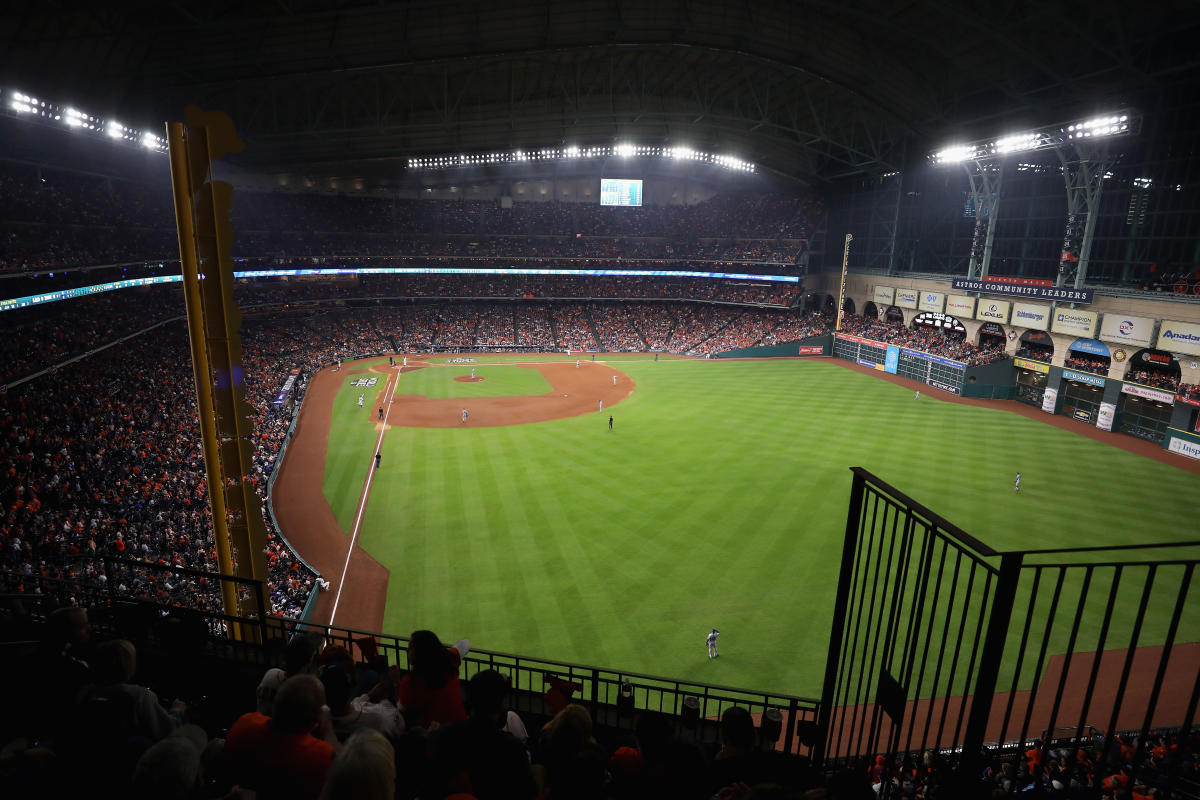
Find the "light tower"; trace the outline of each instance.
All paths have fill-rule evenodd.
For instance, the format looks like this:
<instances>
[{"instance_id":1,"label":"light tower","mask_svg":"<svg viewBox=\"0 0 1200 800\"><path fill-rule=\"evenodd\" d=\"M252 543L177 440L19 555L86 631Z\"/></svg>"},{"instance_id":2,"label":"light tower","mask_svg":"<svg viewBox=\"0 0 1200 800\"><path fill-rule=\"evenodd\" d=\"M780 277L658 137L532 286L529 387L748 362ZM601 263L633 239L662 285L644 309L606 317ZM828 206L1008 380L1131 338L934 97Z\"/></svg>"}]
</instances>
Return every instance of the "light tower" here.
<instances>
[{"instance_id":1,"label":"light tower","mask_svg":"<svg viewBox=\"0 0 1200 800\"><path fill-rule=\"evenodd\" d=\"M1056 284L1062 286L1070 282L1075 289L1081 287L1085 281L1104 178L1111 176L1111 167L1120 159L1110 142L1139 132L1142 118L1134 112L1127 110L1088 119L944 148L930 156L935 165L959 163L966 169L971 186L976 222L967 276L976 280L988 274L1005 158L1010 154L1053 149L1061 162L1067 197L1067 214Z\"/></svg>"}]
</instances>

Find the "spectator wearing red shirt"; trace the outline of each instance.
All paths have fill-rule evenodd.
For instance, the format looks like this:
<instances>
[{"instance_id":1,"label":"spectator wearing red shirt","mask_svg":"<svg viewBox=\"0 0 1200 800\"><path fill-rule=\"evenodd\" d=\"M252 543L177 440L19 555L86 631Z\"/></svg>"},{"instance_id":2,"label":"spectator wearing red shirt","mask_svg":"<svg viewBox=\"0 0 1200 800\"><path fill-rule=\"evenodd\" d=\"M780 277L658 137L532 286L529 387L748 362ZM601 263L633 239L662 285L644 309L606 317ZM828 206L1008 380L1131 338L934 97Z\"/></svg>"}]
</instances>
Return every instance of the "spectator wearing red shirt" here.
<instances>
[{"instance_id":1,"label":"spectator wearing red shirt","mask_svg":"<svg viewBox=\"0 0 1200 800\"><path fill-rule=\"evenodd\" d=\"M433 631L419 630L411 635L408 648L409 673L403 677L397 688L398 700L404 709L409 724L428 729L447 723L466 719L461 686L457 672L462 658L469 651L469 641L460 638L452 647L444 646Z\"/></svg>"}]
</instances>

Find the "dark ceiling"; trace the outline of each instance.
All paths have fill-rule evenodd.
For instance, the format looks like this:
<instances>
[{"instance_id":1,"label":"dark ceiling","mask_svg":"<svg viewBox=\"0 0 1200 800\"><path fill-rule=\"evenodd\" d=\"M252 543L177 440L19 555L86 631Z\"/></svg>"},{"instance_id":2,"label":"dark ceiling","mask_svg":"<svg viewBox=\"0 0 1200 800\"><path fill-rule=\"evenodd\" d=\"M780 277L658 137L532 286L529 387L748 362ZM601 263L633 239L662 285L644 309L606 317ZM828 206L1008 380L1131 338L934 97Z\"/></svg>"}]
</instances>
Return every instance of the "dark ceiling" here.
<instances>
[{"instance_id":1,"label":"dark ceiling","mask_svg":"<svg viewBox=\"0 0 1200 800\"><path fill-rule=\"evenodd\" d=\"M411 156L631 140L646 144L678 143L741 156L784 176L821 181L891 171L956 136L977 138L1014 125L1046 124L1117 107L1142 107L1169 85L1200 83L1200 4L1111 0L842 2L716 2L712 0L594 0L582 2L290 2L77 4L29 0L6 3L0 31L3 88L33 92L146 127L180 117L187 102L229 112L248 146L240 165L264 173L398 175Z\"/></svg>"}]
</instances>

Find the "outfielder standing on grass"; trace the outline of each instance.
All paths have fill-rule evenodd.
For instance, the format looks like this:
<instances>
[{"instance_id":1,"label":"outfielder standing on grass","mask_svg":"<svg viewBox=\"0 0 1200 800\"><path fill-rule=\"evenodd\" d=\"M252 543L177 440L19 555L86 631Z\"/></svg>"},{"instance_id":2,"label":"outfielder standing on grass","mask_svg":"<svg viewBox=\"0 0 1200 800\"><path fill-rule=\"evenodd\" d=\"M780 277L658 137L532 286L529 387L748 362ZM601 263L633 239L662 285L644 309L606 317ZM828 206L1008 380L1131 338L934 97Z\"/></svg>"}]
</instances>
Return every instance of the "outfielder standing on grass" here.
<instances>
[{"instance_id":1,"label":"outfielder standing on grass","mask_svg":"<svg viewBox=\"0 0 1200 800\"><path fill-rule=\"evenodd\" d=\"M1015 491L1018 492L1020 491L1021 477L1021 473L1017 470L1015 478Z\"/></svg>"},{"instance_id":2,"label":"outfielder standing on grass","mask_svg":"<svg viewBox=\"0 0 1200 800\"><path fill-rule=\"evenodd\" d=\"M718 657L717 646L717 640L720 634L719 630L713 627L711 631L706 637L706 641L708 652L708 657L711 659Z\"/></svg>"}]
</instances>

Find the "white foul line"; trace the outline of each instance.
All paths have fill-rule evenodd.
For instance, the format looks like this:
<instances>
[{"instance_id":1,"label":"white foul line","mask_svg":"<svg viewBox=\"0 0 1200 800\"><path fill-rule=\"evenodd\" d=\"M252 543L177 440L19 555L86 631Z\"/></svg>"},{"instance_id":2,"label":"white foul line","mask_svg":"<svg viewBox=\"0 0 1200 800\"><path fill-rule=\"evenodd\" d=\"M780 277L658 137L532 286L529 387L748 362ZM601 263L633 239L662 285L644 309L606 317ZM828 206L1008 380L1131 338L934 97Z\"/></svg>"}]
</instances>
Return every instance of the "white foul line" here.
<instances>
[{"instance_id":1,"label":"white foul line","mask_svg":"<svg viewBox=\"0 0 1200 800\"><path fill-rule=\"evenodd\" d=\"M388 401L376 446L370 457L370 464L366 483L360 501L345 562L339 583L329 621L329 625L333 625L352 554L355 546L361 522L374 473L376 469L374 461L375 454L380 452L382 439L387 429L387 422L395 392L391 390L388 394ZM385 386L385 392L391 385L391 376ZM396 372L397 380L400 374L402 367Z\"/></svg>"}]
</instances>

